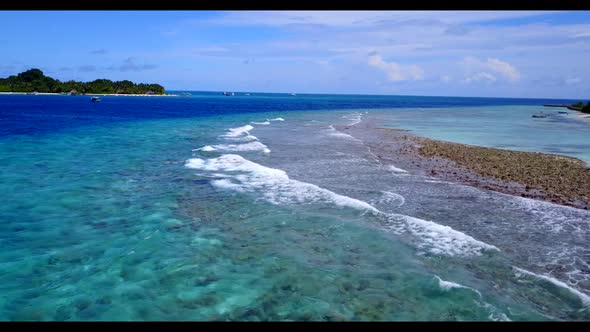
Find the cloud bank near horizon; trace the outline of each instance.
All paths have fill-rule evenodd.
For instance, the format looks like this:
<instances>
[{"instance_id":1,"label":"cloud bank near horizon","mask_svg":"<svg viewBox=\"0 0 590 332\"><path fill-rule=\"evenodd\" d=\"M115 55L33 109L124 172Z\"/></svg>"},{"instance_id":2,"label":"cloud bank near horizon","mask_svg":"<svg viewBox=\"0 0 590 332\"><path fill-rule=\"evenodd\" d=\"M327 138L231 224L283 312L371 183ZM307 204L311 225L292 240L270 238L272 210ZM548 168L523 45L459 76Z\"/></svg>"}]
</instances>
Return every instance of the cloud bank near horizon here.
<instances>
[{"instance_id":1,"label":"cloud bank near horizon","mask_svg":"<svg viewBox=\"0 0 590 332\"><path fill-rule=\"evenodd\" d=\"M582 98L590 96L590 65L586 59L590 54L590 12L502 11L384 11L223 11L213 12L130 12L126 15L116 12L45 13L27 12L0 13L0 26L15 31L15 35L5 36L7 46L0 59L4 65L0 69L0 75L13 74L14 69L29 64L55 72L65 78L95 79L97 75L115 79L147 80L162 83L169 89L218 90L318 93L347 93ZM42 25L50 20L56 30L71 29L79 20L85 23L85 29L63 39L47 38L52 29L24 29L24 22ZM145 32L133 38L127 38L119 32L132 29ZM59 72L59 67L72 69Z\"/></svg>"}]
</instances>

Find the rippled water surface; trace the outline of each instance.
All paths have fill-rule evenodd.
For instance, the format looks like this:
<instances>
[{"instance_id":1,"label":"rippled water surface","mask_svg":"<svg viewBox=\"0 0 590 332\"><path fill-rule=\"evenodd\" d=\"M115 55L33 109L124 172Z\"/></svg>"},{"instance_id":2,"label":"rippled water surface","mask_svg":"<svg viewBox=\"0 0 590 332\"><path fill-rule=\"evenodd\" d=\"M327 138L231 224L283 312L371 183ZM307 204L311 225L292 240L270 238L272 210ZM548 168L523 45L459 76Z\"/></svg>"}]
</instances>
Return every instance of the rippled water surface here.
<instances>
[{"instance_id":1,"label":"rippled water surface","mask_svg":"<svg viewBox=\"0 0 590 332\"><path fill-rule=\"evenodd\" d=\"M388 125L409 117L407 108L400 110L399 100L369 100L305 97L291 101L285 96L263 96L253 100L205 95L174 99L105 97L101 103L91 103L82 97L0 96L0 113L5 124L0 141L0 190L3 200L0 211L0 320L590 320L590 212L485 191L420 176L391 165L380 164L363 143L363 137L352 137L336 130L334 126L372 120ZM425 103L440 111L450 100ZM408 100L403 102L420 107L419 98Z\"/></svg>"}]
</instances>

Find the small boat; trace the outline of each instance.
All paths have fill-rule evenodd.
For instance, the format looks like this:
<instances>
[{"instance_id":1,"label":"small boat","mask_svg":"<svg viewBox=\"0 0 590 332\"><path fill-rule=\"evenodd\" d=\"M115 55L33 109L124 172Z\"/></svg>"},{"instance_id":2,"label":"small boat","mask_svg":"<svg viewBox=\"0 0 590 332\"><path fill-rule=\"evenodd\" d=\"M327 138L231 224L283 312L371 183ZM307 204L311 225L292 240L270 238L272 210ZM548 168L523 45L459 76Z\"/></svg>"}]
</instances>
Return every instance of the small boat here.
<instances>
[{"instance_id":1,"label":"small boat","mask_svg":"<svg viewBox=\"0 0 590 332\"><path fill-rule=\"evenodd\" d=\"M99 102L102 100L98 97L92 97L91 100L93 102Z\"/></svg>"},{"instance_id":2,"label":"small boat","mask_svg":"<svg viewBox=\"0 0 590 332\"><path fill-rule=\"evenodd\" d=\"M223 95L228 96L233 96L236 95L232 92L223 92Z\"/></svg>"},{"instance_id":3,"label":"small boat","mask_svg":"<svg viewBox=\"0 0 590 332\"><path fill-rule=\"evenodd\" d=\"M535 114L532 115L533 118L545 118L548 116L542 112L539 113Z\"/></svg>"},{"instance_id":4,"label":"small boat","mask_svg":"<svg viewBox=\"0 0 590 332\"><path fill-rule=\"evenodd\" d=\"M289 94L292 96L296 96L296 94L294 93Z\"/></svg>"}]
</instances>

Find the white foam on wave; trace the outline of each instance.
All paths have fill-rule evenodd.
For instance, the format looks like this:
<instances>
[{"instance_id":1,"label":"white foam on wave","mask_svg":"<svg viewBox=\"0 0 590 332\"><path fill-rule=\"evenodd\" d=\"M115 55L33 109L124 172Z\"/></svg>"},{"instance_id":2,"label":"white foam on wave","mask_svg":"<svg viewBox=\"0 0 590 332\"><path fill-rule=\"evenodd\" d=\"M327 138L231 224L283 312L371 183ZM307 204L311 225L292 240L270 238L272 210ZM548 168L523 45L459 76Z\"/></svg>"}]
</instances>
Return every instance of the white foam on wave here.
<instances>
[{"instance_id":1,"label":"white foam on wave","mask_svg":"<svg viewBox=\"0 0 590 332\"><path fill-rule=\"evenodd\" d=\"M431 183L450 184L454 184L452 182L437 180L424 180L424 182Z\"/></svg>"},{"instance_id":2,"label":"white foam on wave","mask_svg":"<svg viewBox=\"0 0 590 332\"><path fill-rule=\"evenodd\" d=\"M257 190L263 191L263 198L271 203L276 204L308 203L319 202L329 202L344 207L348 207L356 209L378 211L368 203L349 197L340 195L312 184L290 179L284 171L267 167L261 165L250 161L238 155L232 154L227 154L219 157L205 160L197 158L189 159L185 165L190 168L209 171L236 172L241 172L241 174L234 174L229 176L240 183L233 185L233 189L241 188L239 190L250 192ZM222 182L221 185L227 187L228 182Z\"/></svg>"},{"instance_id":3,"label":"white foam on wave","mask_svg":"<svg viewBox=\"0 0 590 332\"><path fill-rule=\"evenodd\" d=\"M475 239L472 237L456 230L448 226L441 225L434 222L408 216L396 214L384 214L386 226L398 234L409 233L422 240L417 245L419 248L434 254L453 256L466 256L479 255L484 251L500 251L497 247Z\"/></svg>"},{"instance_id":4,"label":"white foam on wave","mask_svg":"<svg viewBox=\"0 0 590 332\"><path fill-rule=\"evenodd\" d=\"M565 283L554 278L549 276L541 275L532 272L513 266L513 271L514 269L516 277L520 277L524 274L525 275L531 276L535 278L544 280L549 282L556 286L566 289L573 294L576 295L585 306L590 306L590 296L586 294L581 292Z\"/></svg>"},{"instance_id":5,"label":"white foam on wave","mask_svg":"<svg viewBox=\"0 0 590 332\"><path fill-rule=\"evenodd\" d=\"M244 126L233 128L228 129L227 133L221 136L223 138L227 140L236 141L246 142L251 141L257 141L258 139L257 137L250 134L250 131L254 129L254 127L250 125L244 125Z\"/></svg>"},{"instance_id":6,"label":"white foam on wave","mask_svg":"<svg viewBox=\"0 0 590 332\"><path fill-rule=\"evenodd\" d=\"M191 150L194 151L203 151L208 152L215 151L216 149L216 148L210 145L208 145L201 148Z\"/></svg>"},{"instance_id":7,"label":"white foam on wave","mask_svg":"<svg viewBox=\"0 0 590 332\"><path fill-rule=\"evenodd\" d=\"M454 282L442 280L439 276L435 275L434 277L438 280L439 286L442 290L447 291L454 289L467 289L473 291L479 295L481 298L481 293L477 290L473 288L459 284Z\"/></svg>"},{"instance_id":8,"label":"white foam on wave","mask_svg":"<svg viewBox=\"0 0 590 332\"><path fill-rule=\"evenodd\" d=\"M511 321L505 313L499 312L497 308L490 304L482 300L483 304L482 302L481 304L477 301L474 302L479 306L482 307L487 310L490 314L488 318L493 321Z\"/></svg>"},{"instance_id":9,"label":"white foam on wave","mask_svg":"<svg viewBox=\"0 0 590 332\"><path fill-rule=\"evenodd\" d=\"M217 179L219 180L214 180L210 183L216 187L227 189L235 190L236 191L243 192L243 190L241 186L232 182L228 179Z\"/></svg>"},{"instance_id":10,"label":"white foam on wave","mask_svg":"<svg viewBox=\"0 0 590 332\"><path fill-rule=\"evenodd\" d=\"M349 126L353 126L361 122L362 120L362 113L361 113L356 112L349 115L346 115L341 118L343 118L351 120L351 122L347 125Z\"/></svg>"},{"instance_id":11,"label":"white foam on wave","mask_svg":"<svg viewBox=\"0 0 590 332\"><path fill-rule=\"evenodd\" d=\"M269 121L284 121L286 120L280 117L279 117L277 118L276 118L268 120Z\"/></svg>"},{"instance_id":12,"label":"white foam on wave","mask_svg":"<svg viewBox=\"0 0 590 332\"><path fill-rule=\"evenodd\" d=\"M443 290L447 291L452 289L457 288L469 289L469 287L464 286L460 284L448 281L443 280L439 277L435 275L435 277L438 281L439 283L439 287Z\"/></svg>"},{"instance_id":13,"label":"white foam on wave","mask_svg":"<svg viewBox=\"0 0 590 332\"><path fill-rule=\"evenodd\" d=\"M344 138L353 140L358 142L362 142L362 141L348 134L341 132L336 129L335 129L333 125L330 125L327 130L329 136L330 135L331 136Z\"/></svg>"},{"instance_id":14,"label":"white foam on wave","mask_svg":"<svg viewBox=\"0 0 590 332\"><path fill-rule=\"evenodd\" d=\"M396 173L405 174L409 174L409 172L403 169L396 167L393 165L389 165L387 169L392 172Z\"/></svg>"},{"instance_id":15,"label":"white foam on wave","mask_svg":"<svg viewBox=\"0 0 590 332\"><path fill-rule=\"evenodd\" d=\"M254 129L254 127L250 125L245 125L243 126L234 128L230 128L225 136L228 137L238 137L244 134L248 134L249 131L253 129Z\"/></svg>"},{"instance_id":16,"label":"white foam on wave","mask_svg":"<svg viewBox=\"0 0 590 332\"><path fill-rule=\"evenodd\" d=\"M260 125L268 125L270 124L269 120L267 120L263 122L256 122L252 121L251 123L253 124Z\"/></svg>"},{"instance_id":17,"label":"white foam on wave","mask_svg":"<svg viewBox=\"0 0 590 332\"><path fill-rule=\"evenodd\" d=\"M265 153L270 153L271 151L267 146L257 141L243 144L221 144L212 146L208 145L200 149L202 151L218 151L216 150L225 151L261 151Z\"/></svg>"},{"instance_id":18,"label":"white foam on wave","mask_svg":"<svg viewBox=\"0 0 590 332\"><path fill-rule=\"evenodd\" d=\"M454 289L464 289L472 291L478 295L479 301L475 300L474 302L479 306L485 309L490 313L488 317L490 320L497 321L511 321L505 313L499 312L497 308L489 303L488 303L483 300L483 296L480 291L474 288L466 286L450 281L443 280L439 276L435 275L435 279L437 279L439 288L444 291L448 292Z\"/></svg>"},{"instance_id":19,"label":"white foam on wave","mask_svg":"<svg viewBox=\"0 0 590 332\"><path fill-rule=\"evenodd\" d=\"M383 222L388 229L398 234L411 234L420 240L417 247L435 254L455 256L460 255L478 255L487 250L500 250L495 247L477 240L465 234L448 227L429 221L403 215L383 213L367 202L338 194L313 184L290 179L285 171L268 167L255 163L235 154L227 154L216 158L206 159L195 158L187 160L186 167L203 171L218 172L223 172L227 174L226 179L212 181L212 185L224 189L229 189L244 192L257 192L262 194L261 198L273 204L295 204L328 203L343 207L369 212Z\"/></svg>"},{"instance_id":20,"label":"white foam on wave","mask_svg":"<svg viewBox=\"0 0 590 332\"><path fill-rule=\"evenodd\" d=\"M376 202L381 203L390 204L394 203L398 206L396 207L401 207L405 202L405 197L401 195L393 192L387 191L382 191L383 196Z\"/></svg>"},{"instance_id":21,"label":"white foam on wave","mask_svg":"<svg viewBox=\"0 0 590 332\"><path fill-rule=\"evenodd\" d=\"M584 224L588 220L590 220L590 211L583 210L572 207L560 205L549 202L541 201L530 198L506 195L513 199L526 211L539 217L541 222L549 227L554 232L558 233L563 231L572 232L584 232L580 227L580 223Z\"/></svg>"},{"instance_id":22,"label":"white foam on wave","mask_svg":"<svg viewBox=\"0 0 590 332\"><path fill-rule=\"evenodd\" d=\"M239 137L223 137L227 140L234 141L245 142L258 141L258 139L257 137L250 134L247 134L247 135Z\"/></svg>"}]
</instances>

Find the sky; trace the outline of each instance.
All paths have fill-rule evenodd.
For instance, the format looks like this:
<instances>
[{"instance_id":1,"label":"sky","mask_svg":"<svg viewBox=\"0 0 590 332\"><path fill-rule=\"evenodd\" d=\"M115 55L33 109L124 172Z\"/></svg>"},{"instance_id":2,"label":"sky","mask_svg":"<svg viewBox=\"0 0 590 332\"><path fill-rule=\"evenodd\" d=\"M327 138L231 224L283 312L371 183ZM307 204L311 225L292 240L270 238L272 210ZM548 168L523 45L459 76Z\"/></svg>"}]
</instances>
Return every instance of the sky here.
<instances>
[{"instance_id":1,"label":"sky","mask_svg":"<svg viewBox=\"0 0 590 332\"><path fill-rule=\"evenodd\" d=\"M47 75L58 79L90 81L99 78L161 84L168 90L274 92L360 94L553 98L590 98L590 11L270 11L0 11L0 78L38 67Z\"/></svg>"}]
</instances>

